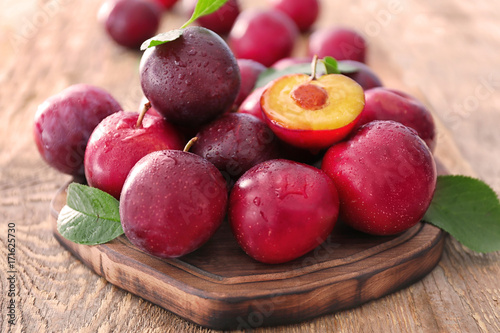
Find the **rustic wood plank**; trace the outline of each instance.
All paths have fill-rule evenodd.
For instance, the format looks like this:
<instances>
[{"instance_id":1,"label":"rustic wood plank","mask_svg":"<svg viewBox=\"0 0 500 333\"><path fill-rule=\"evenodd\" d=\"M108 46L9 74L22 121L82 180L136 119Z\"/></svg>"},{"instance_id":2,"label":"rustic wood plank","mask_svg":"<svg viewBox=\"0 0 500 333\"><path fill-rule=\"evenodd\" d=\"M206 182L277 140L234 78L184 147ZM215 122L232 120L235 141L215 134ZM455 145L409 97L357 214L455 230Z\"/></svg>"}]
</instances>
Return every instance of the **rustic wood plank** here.
<instances>
[{"instance_id":1,"label":"rustic wood plank","mask_svg":"<svg viewBox=\"0 0 500 333\"><path fill-rule=\"evenodd\" d=\"M93 273L61 247L53 237L48 217L50 197L69 179L45 166L38 156L31 138L31 121L37 106L46 98L73 83L85 82L106 88L120 100L125 108L136 109L140 96L137 72L138 56L120 49L109 42L96 23L95 14L101 1L59 1L60 6L44 20L42 6L52 1L5 0L1 3L0 66L0 214L2 221L16 223L17 295L18 323L11 332L107 332L111 331L176 332L209 332L150 303L114 287ZM325 0L320 25L341 24L355 27L368 34L371 47L369 61L389 87L403 88L424 98L448 130L441 132L437 154L448 161L445 165L454 173L475 173L500 191L500 140L498 126L500 119L500 58L499 4L492 2L466 2L455 0L443 0L438 2L374 1L359 0L344 2ZM401 332L500 332L500 290L496 279L500 274L500 254L476 255L448 237L442 260L432 273L417 284L364 306L296 325L261 329L257 332ZM0 332L9 330L4 315L8 285L6 271L7 231L3 222L0 233L0 305L2 315ZM13 34L27 34L24 42L14 49L9 38ZM179 19L171 15L166 17L164 28L175 27ZM265 0L253 1L243 1L246 8L265 4ZM36 22L34 29L29 30L30 23Z\"/></svg>"}]
</instances>

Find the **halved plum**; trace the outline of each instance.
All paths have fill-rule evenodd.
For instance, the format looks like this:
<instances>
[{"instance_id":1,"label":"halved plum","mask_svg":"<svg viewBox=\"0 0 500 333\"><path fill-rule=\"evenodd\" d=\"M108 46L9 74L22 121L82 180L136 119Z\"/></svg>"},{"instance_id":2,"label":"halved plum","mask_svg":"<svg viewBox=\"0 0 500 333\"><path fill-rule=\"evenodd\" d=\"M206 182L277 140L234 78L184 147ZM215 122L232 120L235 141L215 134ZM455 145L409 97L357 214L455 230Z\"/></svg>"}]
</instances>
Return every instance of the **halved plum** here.
<instances>
[{"instance_id":1,"label":"halved plum","mask_svg":"<svg viewBox=\"0 0 500 333\"><path fill-rule=\"evenodd\" d=\"M363 88L357 83L345 75L337 74L324 75L316 79L304 74L294 74L285 76L274 81L261 97L261 105L266 122L279 138L292 145L313 150L320 150L328 147L346 137L354 126L364 107L364 95Z\"/></svg>"}]
</instances>

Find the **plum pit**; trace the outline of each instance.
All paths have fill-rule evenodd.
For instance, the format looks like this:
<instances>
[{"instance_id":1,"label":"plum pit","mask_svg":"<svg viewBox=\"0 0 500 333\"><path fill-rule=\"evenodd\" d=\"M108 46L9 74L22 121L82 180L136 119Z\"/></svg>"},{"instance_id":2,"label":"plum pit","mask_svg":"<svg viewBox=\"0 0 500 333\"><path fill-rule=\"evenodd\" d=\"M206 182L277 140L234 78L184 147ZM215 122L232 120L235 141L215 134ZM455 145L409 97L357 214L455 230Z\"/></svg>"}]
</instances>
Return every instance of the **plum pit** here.
<instances>
[{"instance_id":1,"label":"plum pit","mask_svg":"<svg viewBox=\"0 0 500 333\"><path fill-rule=\"evenodd\" d=\"M309 110L316 110L324 108L326 106L328 99L328 95L327 91L323 88L319 86L309 83L300 85L291 91L290 95L297 105L304 109Z\"/></svg>"}]
</instances>

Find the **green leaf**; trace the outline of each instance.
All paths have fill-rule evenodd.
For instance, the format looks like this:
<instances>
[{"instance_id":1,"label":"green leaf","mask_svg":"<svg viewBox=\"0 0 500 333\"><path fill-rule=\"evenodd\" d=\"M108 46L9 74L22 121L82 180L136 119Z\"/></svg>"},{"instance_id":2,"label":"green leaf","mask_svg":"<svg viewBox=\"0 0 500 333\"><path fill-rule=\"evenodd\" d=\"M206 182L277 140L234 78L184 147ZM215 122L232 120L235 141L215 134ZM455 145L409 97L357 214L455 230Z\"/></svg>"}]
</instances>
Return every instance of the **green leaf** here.
<instances>
[{"instance_id":1,"label":"green leaf","mask_svg":"<svg viewBox=\"0 0 500 333\"><path fill-rule=\"evenodd\" d=\"M277 70L272 68L269 68L260 74L255 87L256 88L262 87L266 85L270 82L276 79L286 75L295 74L304 74L311 75L311 67L312 67L310 63L305 63L303 64L298 64L292 65L281 70ZM321 64L317 64L317 76L321 76L321 75L325 74L325 67Z\"/></svg>"},{"instance_id":2,"label":"green leaf","mask_svg":"<svg viewBox=\"0 0 500 333\"><path fill-rule=\"evenodd\" d=\"M210 14L214 12L227 2L227 0L198 0L197 4L191 17L181 28L185 28L186 27L200 17L203 16Z\"/></svg>"},{"instance_id":3,"label":"green leaf","mask_svg":"<svg viewBox=\"0 0 500 333\"><path fill-rule=\"evenodd\" d=\"M217 10L229 0L198 0L197 4L191 17L187 22L183 24L181 28L173 30L163 33L157 35L147 40L142 44L140 49L143 51L148 48L160 45L177 39L183 34L183 29L200 17L213 13Z\"/></svg>"},{"instance_id":4,"label":"green leaf","mask_svg":"<svg viewBox=\"0 0 500 333\"><path fill-rule=\"evenodd\" d=\"M341 74L349 74L354 73L359 71L359 68L350 64L346 63L343 61L339 61L338 64L338 69Z\"/></svg>"},{"instance_id":5,"label":"green leaf","mask_svg":"<svg viewBox=\"0 0 500 333\"><path fill-rule=\"evenodd\" d=\"M326 74L340 74L339 68L338 67L338 63L335 58L328 56L321 60L324 64L326 69Z\"/></svg>"},{"instance_id":6,"label":"green leaf","mask_svg":"<svg viewBox=\"0 0 500 333\"><path fill-rule=\"evenodd\" d=\"M142 44L140 49L143 51L147 49L148 48L163 44L177 39L182 35L183 31L182 29L176 29L163 33L159 34L147 40Z\"/></svg>"},{"instance_id":7,"label":"green leaf","mask_svg":"<svg viewBox=\"0 0 500 333\"><path fill-rule=\"evenodd\" d=\"M71 241L79 244L92 245L106 243L123 234L119 213L119 202L112 196L98 189L75 183L71 183L68 188L67 203L62 209L58 216L57 225L57 229L62 236Z\"/></svg>"},{"instance_id":8,"label":"green leaf","mask_svg":"<svg viewBox=\"0 0 500 333\"><path fill-rule=\"evenodd\" d=\"M424 220L448 232L461 243L472 250L479 252L491 252L500 250L500 202L495 192L486 184L478 179L462 176L439 176L438 179L436 189L432 202L424 218Z\"/></svg>"}]
</instances>

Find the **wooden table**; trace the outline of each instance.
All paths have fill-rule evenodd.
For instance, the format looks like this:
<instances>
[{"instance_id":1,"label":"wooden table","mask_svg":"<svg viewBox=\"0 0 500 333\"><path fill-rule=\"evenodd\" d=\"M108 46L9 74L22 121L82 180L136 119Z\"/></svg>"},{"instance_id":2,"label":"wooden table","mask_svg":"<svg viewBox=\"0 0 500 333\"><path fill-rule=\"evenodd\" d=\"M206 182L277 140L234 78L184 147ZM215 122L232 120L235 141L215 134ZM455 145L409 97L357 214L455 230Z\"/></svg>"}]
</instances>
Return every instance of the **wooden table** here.
<instances>
[{"instance_id":1,"label":"wooden table","mask_svg":"<svg viewBox=\"0 0 500 333\"><path fill-rule=\"evenodd\" d=\"M60 246L53 236L49 220L49 203L56 190L70 178L47 167L40 158L33 143L31 131L32 120L38 104L69 85L81 82L97 85L109 90L126 109L136 110L141 96L138 74L139 54L119 48L107 38L96 21L96 13L101 1L47 0L4 0L0 5L1 25L0 42L0 171L1 239L0 254L0 332L31 332L208 332L152 304L115 287L96 275ZM348 25L363 32L370 44L368 61L388 87L402 89L419 97L432 108L440 124L439 144L436 153L451 172L479 176L500 193L500 4L486 1L467 2L454 0L428 1L343 1L323 0L323 10L317 26ZM500 253L476 254L448 237L441 263L421 281L403 290L359 307L293 326L257 329L265 332L500 332ZM15 278L17 324L11 327L7 322L9 279L7 260L8 223L15 224L16 246ZM181 6L177 6L173 13L165 15L162 31L181 25ZM266 5L265 1L241 1L244 8ZM297 56L304 50L305 36L297 46Z\"/></svg>"}]
</instances>

